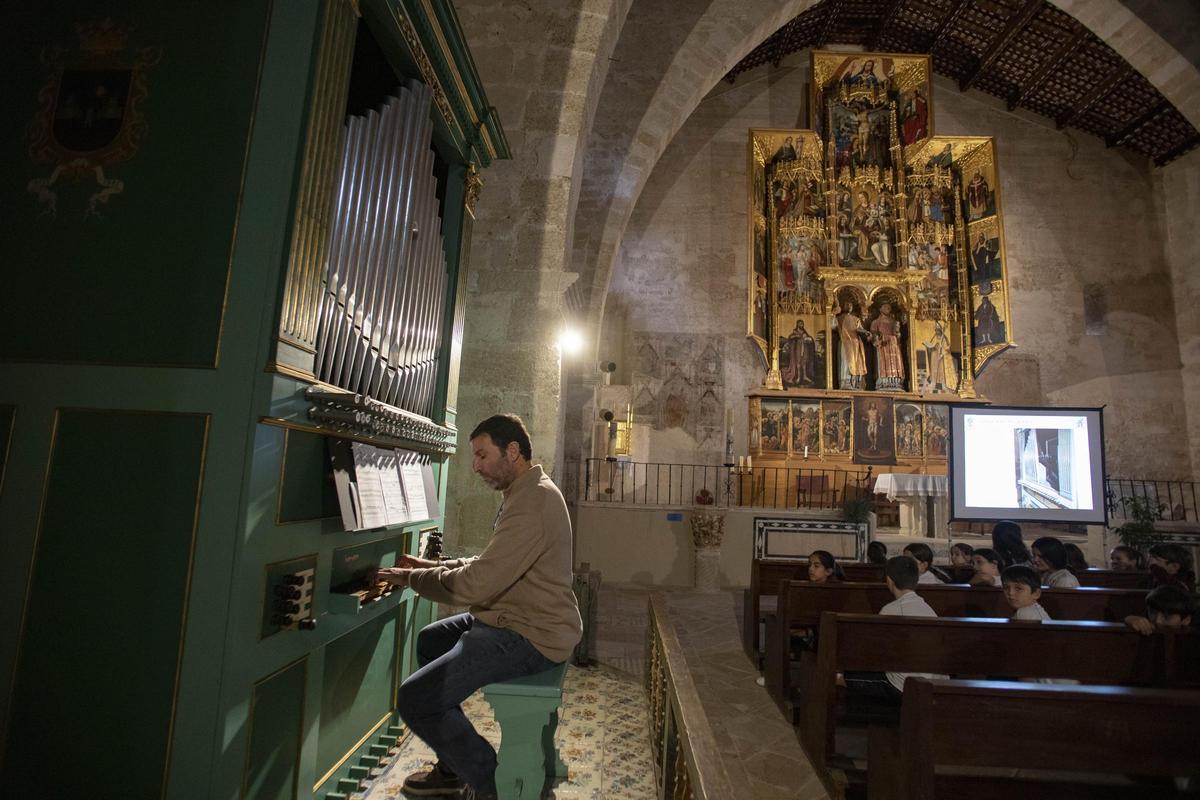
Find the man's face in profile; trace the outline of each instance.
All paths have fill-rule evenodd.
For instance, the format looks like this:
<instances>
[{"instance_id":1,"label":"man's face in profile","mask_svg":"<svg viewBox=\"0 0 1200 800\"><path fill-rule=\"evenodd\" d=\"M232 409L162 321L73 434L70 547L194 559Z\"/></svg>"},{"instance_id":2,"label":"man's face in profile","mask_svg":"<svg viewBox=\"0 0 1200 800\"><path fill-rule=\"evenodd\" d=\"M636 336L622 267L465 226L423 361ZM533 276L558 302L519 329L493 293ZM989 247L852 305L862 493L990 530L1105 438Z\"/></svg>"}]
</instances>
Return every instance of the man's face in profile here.
<instances>
[{"instance_id":1,"label":"man's face in profile","mask_svg":"<svg viewBox=\"0 0 1200 800\"><path fill-rule=\"evenodd\" d=\"M515 477L515 461L510 452L519 452L516 443L510 443L509 448L502 450L495 444L489 434L482 434L470 440L473 455L472 470L480 476L485 483L494 489L502 491L510 485Z\"/></svg>"}]
</instances>

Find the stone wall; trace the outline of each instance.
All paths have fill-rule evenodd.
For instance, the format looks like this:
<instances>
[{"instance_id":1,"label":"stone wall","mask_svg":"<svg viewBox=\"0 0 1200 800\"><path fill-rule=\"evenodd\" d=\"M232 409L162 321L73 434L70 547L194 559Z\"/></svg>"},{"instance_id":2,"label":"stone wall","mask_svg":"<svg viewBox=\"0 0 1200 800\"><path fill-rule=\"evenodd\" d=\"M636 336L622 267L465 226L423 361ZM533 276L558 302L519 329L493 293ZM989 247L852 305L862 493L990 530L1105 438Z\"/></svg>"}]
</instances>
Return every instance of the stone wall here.
<instances>
[{"instance_id":1,"label":"stone wall","mask_svg":"<svg viewBox=\"0 0 1200 800\"><path fill-rule=\"evenodd\" d=\"M1188 413L1188 445L1193 476L1200 476L1200 319L1196 307L1200 297L1200 218L1200 151L1195 151L1157 172L1155 176L1160 188L1160 216L1166 242L1166 255L1172 278L1175 319L1181 363L1183 401Z\"/></svg>"},{"instance_id":2,"label":"stone wall","mask_svg":"<svg viewBox=\"0 0 1200 800\"><path fill-rule=\"evenodd\" d=\"M1183 264L1195 264L1196 235L1185 228L1196 216L1195 157L1162 170L1082 134L1057 132L1044 120L1005 111L1001 102L976 92L961 94L950 80L935 79L935 133L951 135L990 135L996 137L1016 349L993 359L979 380L978 391L997 403L1105 406L1108 472L1121 477L1187 478L1194 464L1186 433L1185 376L1200 388L1200 373L1181 369L1177 325L1191 322L1182 311L1177 324L1176 300L1197 295ZM631 365L636 355L630 348L633 332L685 332L725 336L725 385L730 401L761 382L762 368L746 338L746 135L749 127L806 127L807 57L805 52L716 87L695 110L658 161L633 211L614 270L599 356ZM1101 317L1084 322L1084 291L1096 298ZM737 450L745 450L745 412L735 418ZM697 460L712 460L714 445L696 446Z\"/></svg>"},{"instance_id":3,"label":"stone wall","mask_svg":"<svg viewBox=\"0 0 1200 800\"><path fill-rule=\"evenodd\" d=\"M451 462L446 519L449 552L477 551L488 541L499 498L472 474L467 434L478 421L500 411L519 414L530 428L535 460L553 474L561 472L561 363L556 340L564 321L563 294L574 280L566 263L585 147L599 94L630 0L585 0L533 5L513 0L457 0L455 7L489 98L496 107L511 145L513 160L498 162L487 171L471 239L458 413L460 426L459 453Z\"/></svg>"}]
</instances>

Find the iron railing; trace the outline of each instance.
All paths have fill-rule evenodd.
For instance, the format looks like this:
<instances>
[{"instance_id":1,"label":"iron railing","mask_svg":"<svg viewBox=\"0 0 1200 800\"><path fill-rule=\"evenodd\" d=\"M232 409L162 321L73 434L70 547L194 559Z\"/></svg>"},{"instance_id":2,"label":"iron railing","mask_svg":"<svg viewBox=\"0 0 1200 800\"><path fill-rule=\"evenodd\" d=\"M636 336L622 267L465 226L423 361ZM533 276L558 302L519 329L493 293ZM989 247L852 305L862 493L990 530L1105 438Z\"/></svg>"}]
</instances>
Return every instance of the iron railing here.
<instances>
[{"instance_id":1,"label":"iron railing","mask_svg":"<svg viewBox=\"0 0 1200 800\"><path fill-rule=\"evenodd\" d=\"M586 461L583 478L583 500L591 502L610 502L623 505L686 506L711 504L719 507L746 506L774 508L841 509L848 498L863 497L871 502L872 468L864 472L786 467L763 467L741 468L729 465L712 465L636 462L610 458L591 458Z\"/></svg>"},{"instance_id":2,"label":"iron railing","mask_svg":"<svg viewBox=\"0 0 1200 800\"><path fill-rule=\"evenodd\" d=\"M621 505L684 506L711 504L720 507L746 506L785 509L841 509L850 498L864 498L877 513L895 505L873 494L873 468L860 472L844 470L765 466L748 468L719 464L686 464L631 461L611 458L589 458L584 462L580 497L587 502L610 502ZM1148 502L1161 521L1200 523L1200 481L1111 478L1106 480L1105 494L1110 520L1130 519L1130 504L1125 498L1136 498Z\"/></svg>"},{"instance_id":3,"label":"iron railing","mask_svg":"<svg viewBox=\"0 0 1200 800\"><path fill-rule=\"evenodd\" d=\"M1110 519L1127 519L1131 517L1130 500L1142 500L1148 502L1151 510L1156 512L1158 520L1195 523L1200 521L1200 492L1197 481L1108 478L1106 482L1106 500Z\"/></svg>"}]
</instances>

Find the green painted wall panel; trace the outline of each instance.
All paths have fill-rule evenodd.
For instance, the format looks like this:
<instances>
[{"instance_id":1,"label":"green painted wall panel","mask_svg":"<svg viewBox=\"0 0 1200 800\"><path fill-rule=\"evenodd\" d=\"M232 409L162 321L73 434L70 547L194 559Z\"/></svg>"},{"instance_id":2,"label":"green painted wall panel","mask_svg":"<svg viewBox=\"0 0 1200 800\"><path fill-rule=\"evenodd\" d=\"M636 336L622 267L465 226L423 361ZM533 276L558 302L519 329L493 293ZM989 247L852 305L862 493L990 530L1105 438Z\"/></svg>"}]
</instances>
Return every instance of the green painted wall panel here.
<instances>
[{"instance_id":1,"label":"green painted wall panel","mask_svg":"<svg viewBox=\"0 0 1200 800\"><path fill-rule=\"evenodd\" d=\"M393 684L396 668L397 609L393 609L387 615L359 627L329 644L325 650L320 722L318 738L317 775L324 775L392 708Z\"/></svg>"},{"instance_id":2,"label":"green painted wall panel","mask_svg":"<svg viewBox=\"0 0 1200 800\"><path fill-rule=\"evenodd\" d=\"M12 406L0 406L0 493L2 493L4 485L12 432L15 421L16 409Z\"/></svg>"},{"instance_id":3,"label":"green painted wall panel","mask_svg":"<svg viewBox=\"0 0 1200 800\"><path fill-rule=\"evenodd\" d=\"M61 410L52 451L18 663L12 714L0 794L7 797L90 796L99 789L113 796L149 798L161 795L168 758L184 613L187 601L197 505L206 446L208 418L199 414ZM80 748L69 732L86 730L94 745ZM69 758L71 769L48 768Z\"/></svg>"},{"instance_id":4,"label":"green painted wall panel","mask_svg":"<svg viewBox=\"0 0 1200 800\"><path fill-rule=\"evenodd\" d=\"M287 431L283 474L280 489L278 521L283 524L294 522L328 518L340 518L339 506L326 446L326 437L299 431Z\"/></svg>"},{"instance_id":5,"label":"green painted wall panel","mask_svg":"<svg viewBox=\"0 0 1200 800\"><path fill-rule=\"evenodd\" d=\"M0 296L0 357L28 360L135 364L213 366L216 358L269 2L237 2L107 3L101 13L91 2L21 3L8 11L0 41L6 55L6 112L0 122L0 151L10 168L0 186L0 206L6 210L3 271L6 289ZM91 203L104 189L101 180L120 190Z\"/></svg>"},{"instance_id":6,"label":"green painted wall panel","mask_svg":"<svg viewBox=\"0 0 1200 800\"><path fill-rule=\"evenodd\" d=\"M307 660L297 662L256 685L252 695L250 729L246 771L241 797L257 800L289 800L297 796L297 777L303 720Z\"/></svg>"}]
</instances>

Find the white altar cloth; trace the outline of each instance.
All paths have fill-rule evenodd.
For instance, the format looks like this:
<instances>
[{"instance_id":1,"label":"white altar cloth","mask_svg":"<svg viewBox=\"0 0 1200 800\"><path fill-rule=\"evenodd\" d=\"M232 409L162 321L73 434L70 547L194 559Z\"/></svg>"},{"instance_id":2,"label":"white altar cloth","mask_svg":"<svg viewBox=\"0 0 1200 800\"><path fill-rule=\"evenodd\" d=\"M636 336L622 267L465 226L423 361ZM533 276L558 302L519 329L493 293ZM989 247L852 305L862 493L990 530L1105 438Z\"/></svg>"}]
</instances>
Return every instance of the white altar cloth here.
<instances>
[{"instance_id":1,"label":"white altar cloth","mask_svg":"<svg viewBox=\"0 0 1200 800\"><path fill-rule=\"evenodd\" d=\"M948 538L948 482L946 476L936 475L885 473L877 477L873 493L886 495L889 500L898 501L901 513L900 526L902 535Z\"/></svg>"}]
</instances>

